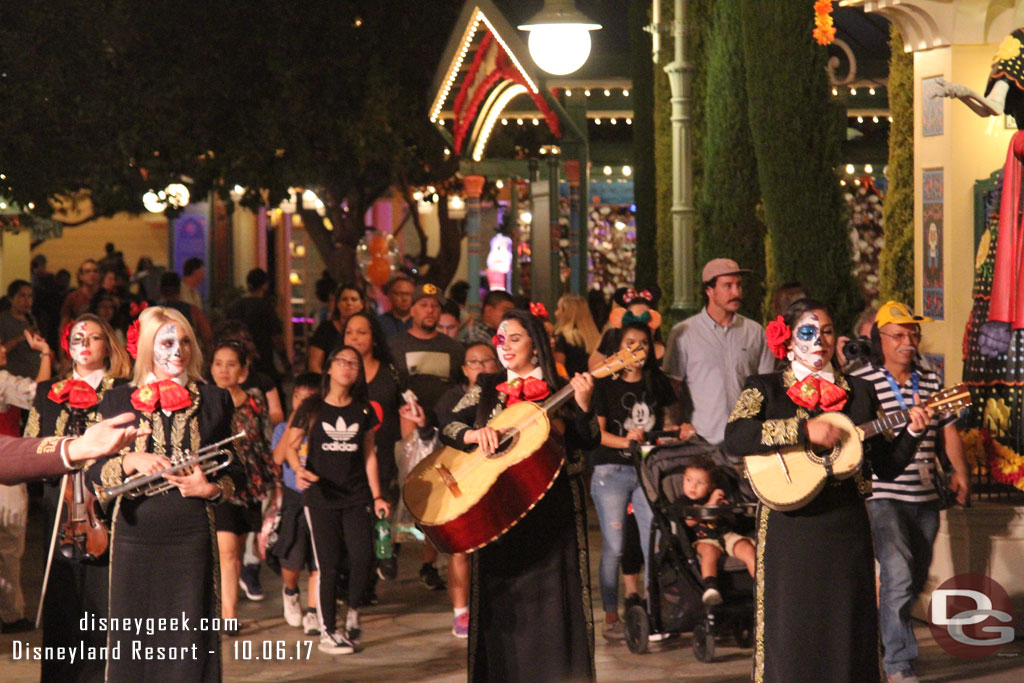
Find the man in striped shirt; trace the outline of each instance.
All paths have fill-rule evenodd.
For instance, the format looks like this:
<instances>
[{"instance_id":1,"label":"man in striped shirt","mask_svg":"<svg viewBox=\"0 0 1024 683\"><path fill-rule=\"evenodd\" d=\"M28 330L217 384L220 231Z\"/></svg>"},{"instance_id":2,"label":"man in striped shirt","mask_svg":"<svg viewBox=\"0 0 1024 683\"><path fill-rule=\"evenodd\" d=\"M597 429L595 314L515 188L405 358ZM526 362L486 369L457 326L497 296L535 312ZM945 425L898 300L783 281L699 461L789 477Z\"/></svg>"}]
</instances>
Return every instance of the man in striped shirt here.
<instances>
[{"instance_id":1,"label":"man in striped shirt","mask_svg":"<svg viewBox=\"0 0 1024 683\"><path fill-rule=\"evenodd\" d=\"M932 548L939 524L939 505L934 480L937 441L940 433L953 470L950 486L962 505L969 496L968 470L954 416L943 417L936 415L928 426L914 459L897 479L887 483L874 478L872 495L868 502L875 550L880 566L879 619L884 653L883 666L890 682L917 682L912 666L919 652L910 618L910 610L924 586L932 556ZM880 308L871 331L871 362L851 373L873 383L883 411L888 414L920 402L941 389L938 375L918 364L918 349L921 339L920 323L931 322L931 318L913 315L907 306L891 300Z\"/></svg>"}]
</instances>

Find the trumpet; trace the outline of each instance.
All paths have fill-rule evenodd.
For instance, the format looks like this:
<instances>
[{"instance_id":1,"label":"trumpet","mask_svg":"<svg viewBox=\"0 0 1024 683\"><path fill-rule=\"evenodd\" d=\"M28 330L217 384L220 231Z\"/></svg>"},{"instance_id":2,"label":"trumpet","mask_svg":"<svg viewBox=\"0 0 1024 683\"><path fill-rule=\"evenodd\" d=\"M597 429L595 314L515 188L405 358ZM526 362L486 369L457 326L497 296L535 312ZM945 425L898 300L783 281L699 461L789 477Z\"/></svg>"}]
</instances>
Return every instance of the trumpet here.
<instances>
[{"instance_id":1,"label":"trumpet","mask_svg":"<svg viewBox=\"0 0 1024 683\"><path fill-rule=\"evenodd\" d=\"M138 473L131 475L120 485L105 487L95 486L95 493L99 502L105 506L113 499L122 495L129 499L166 493L176 486L165 479L166 475L175 473L199 465L205 476L229 466L234 457L232 451L222 446L245 436L245 432L239 432L230 437L191 452L177 453L170 458L171 466L159 472L143 475ZM222 461L214 459L222 455L227 455L226 459Z\"/></svg>"}]
</instances>

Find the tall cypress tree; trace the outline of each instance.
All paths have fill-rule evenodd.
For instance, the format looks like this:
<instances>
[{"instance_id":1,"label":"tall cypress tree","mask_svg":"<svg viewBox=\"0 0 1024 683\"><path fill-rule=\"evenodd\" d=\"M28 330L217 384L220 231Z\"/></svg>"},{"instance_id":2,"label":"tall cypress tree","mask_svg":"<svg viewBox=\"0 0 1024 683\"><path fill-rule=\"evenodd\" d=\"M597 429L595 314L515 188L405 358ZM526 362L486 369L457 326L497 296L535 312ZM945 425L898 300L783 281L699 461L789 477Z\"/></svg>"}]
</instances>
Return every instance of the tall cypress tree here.
<instances>
[{"instance_id":1,"label":"tall cypress tree","mask_svg":"<svg viewBox=\"0 0 1024 683\"><path fill-rule=\"evenodd\" d=\"M754 150L748 114L740 5L734 2L720 2L715 4L713 27L709 43L705 97L704 168L702 190L698 199L698 268L709 259L720 257L734 258L742 267L755 271L745 282L743 313L759 320L764 297L765 259L765 227L755 214L760 197Z\"/></svg>"},{"instance_id":2,"label":"tall cypress tree","mask_svg":"<svg viewBox=\"0 0 1024 683\"><path fill-rule=\"evenodd\" d=\"M742 0L740 16L743 29L749 116L771 252L767 297L786 281L800 281L808 291L831 306L838 329L846 329L862 304L851 274L851 254L845 209L834 169L839 162L840 142L845 126L842 113L830 100L825 65L827 52L812 41L813 15L809 3Z\"/></svg>"},{"instance_id":3,"label":"tall cypress tree","mask_svg":"<svg viewBox=\"0 0 1024 683\"><path fill-rule=\"evenodd\" d=\"M890 66L888 82L888 98L892 122L889 135L888 177L888 189L883 206L884 242L880 257L880 300L895 300L910 303L914 301L914 257L913 240L914 236L913 213L914 190L913 109L913 56L903 51L903 40L894 24L890 30Z\"/></svg>"}]
</instances>

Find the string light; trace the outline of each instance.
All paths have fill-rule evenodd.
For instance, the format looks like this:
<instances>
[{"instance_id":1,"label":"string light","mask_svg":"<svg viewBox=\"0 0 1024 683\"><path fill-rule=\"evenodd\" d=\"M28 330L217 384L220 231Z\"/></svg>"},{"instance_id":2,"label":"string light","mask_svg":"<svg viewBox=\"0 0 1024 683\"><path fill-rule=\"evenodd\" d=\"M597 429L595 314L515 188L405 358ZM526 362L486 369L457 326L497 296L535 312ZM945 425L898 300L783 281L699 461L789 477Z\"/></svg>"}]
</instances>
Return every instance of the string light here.
<instances>
[{"instance_id":1,"label":"string light","mask_svg":"<svg viewBox=\"0 0 1024 683\"><path fill-rule=\"evenodd\" d=\"M604 91L604 95L607 97L609 97L611 95L611 91L609 89L605 89Z\"/></svg>"},{"instance_id":2,"label":"string light","mask_svg":"<svg viewBox=\"0 0 1024 683\"><path fill-rule=\"evenodd\" d=\"M872 119L873 123L878 123L879 121L879 120L878 116L873 116Z\"/></svg>"},{"instance_id":3,"label":"string light","mask_svg":"<svg viewBox=\"0 0 1024 683\"><path fill-rule=\"evenodd\" d=\"M833 96L838 96L838 91L836 88L832 88L832 90L831 92Z\"/></svg>"},{"instance_id":4,"label":"string light","mask_svg":"<svg viewBox=\"0 0 1024 683\"><path fill-rule=\"evenodd\" d=\"M873 166L870 164L865 164L864 168L864 172L867 174L872 174L873 172Z\"/></svg>"},{"instance_id":5,"label":"string light","mask_svg":"<svg viewBox=\"0 0 1024 683\"><path fill-rule=\"evenodd\" d=\"M857 91L856 88L851 88L850 91L851 96L855 96L857 95Z\"/></svg>"},{"instance_id":6,"label":"string light","mask_svg":"<svg viewBox=\"0 0 1024 683\"><path fill-rule=\"evenodd\" d=\"M846 173L851 175L855 172L855 168L852 164L848 164L845 168Z\"/></svg>"},{"instance_id":7,"label":"string light","mask_svg":"<svg viewBox=\"0 0 1024 683\"><path fill-rule=\"evenodd\" d=\"M629 95L630 91L627 89L623 89L622 93L624 97L629 97Z\"/></svg>"},{"instance_id":8,"label":"string light","mask_svg":"<svg viewBox=\"0 0 1024 683\"><path fill-rule=\"evenodd\" d=\"M504 126L508 126L508 122L507 118L502 118L501 120L501 124Z\"/></svg>"},{"instance_id":9,"label":"string light","mask_svg":"<svg viewBox=\"0 0 1024 683\"><path fill-rule=\"evenodd\" d=\"M615 118L611 118L610 121L611 125L616 125L617 123L617 119Z\"/></svg>"},{"instance_id":10,"label":"string light","mask_svg":"<svg viewBox=\"0 0 1024 683\"><path fill-rule=\"evenodd\" d=\"M572 97L572 93L571 89L566 89L565 91L565 95L568 97Z\"/></svg>"},{"instance_id":11,"label":"string light","mask_svg":"<svg viewBox=\"0 0 1024 683\"><path fill-rule=\"evenodd\" d=\"M594 121L596 125L601 125L601 120L600 118L596 118Z\"/></svg>"},{"instance_id":12,"label":"string light","mask_svg":"<svg viewBox=\"0 0 1024 683\"><path fill-rule=\"evenodd\" d=\"M862 116L858 116L857 118L857 122L859 123L863 123L864 121L863 117Z\"/></svg>"},{"instance_id":13,"label":"string light","mask_svg":"<svg viewBox=\"0 0 1024 683\"><path fill-rule=\"evenodd\" d=\"M632 168L628 165L624 165L622 169L622 174L627 177L631 176L632 172Z\"/></svg>"},{"instance_id":14,"label":"string light","mask_svg":"<svg viewBox=\"0 0 1024 683\"><path fill-rule=\"evenodd\" d=\"M590 97L591 96L591 92L589 88L584 90L584 94L586 97Z\"/></svg>"},{"instance_id":15,"label":"string light","mask_svg":"<svg viewBox=\"0 0 1024 683\"><path fill-rule=\"evenodd\" d=\"M632 118L626 118L626 124L628 125L632 125L633 121L632 122Z\"/></svg>"},{"instance_id":16,"label":"string light","mask_svg":"<svg viewBox=\"0 0 1024 683\"><path fill-rule=\"evenodd\" d=\"M503 180L499 179L495 181L495 186L497 189L501 189L505 186Z\"/></svg>"},{"instance_id":17,"label":"string light","mask_svg":"<svg viewBox=\"0 0 1024 683\"><path fill-rule=\"evenodd\" d=\"M482 17L481 13L477 10L473 20L468 27L460 43L460 48L457 56L450 66L440 93L436 96L434 104L431 110L430 119L432 123L437 121L446 100L457 78L474 37Z\"/></svg>"},{"instance_id":18,"label":"string light","mask_svg":"<svg viewBox=\"0 0 1024 683\"><path fill-rule=\"evenodd\" d=\"M516 122L518 123L516 124L522 126L524 122L522 118L517 118Z\"/></svg>"},{"instance_id":19,"label":"string light","mask_svg":"<svg viewBox=\"0 0 1024 683\"><path fill-rule=\"evenodd\" d=\"M609 176L612 174L612 169L611 167L607 165L603 167L603 171L604 175Z\"/></svg>"},{"instance_id":20,"label":"string light","mask_svg":"<svg viewBox=\"0 0 1024 683\"><path fill-rule=\"evenodd\" d=\"M538 126L539 124L539 120L538 118L534 118L533 117L532 122L534 126Z\"/></svg>"},{"instance_id":21,"label":"string light","mask_svg":"<svg viewBox=\"0 0 1024 683\"><path fill-rule=\"evenodd\" d=\"M869 95L875 95L876 93L875 89L872 87L870 88L869 89Z\"/></svg>"},{"instance_id":22,"label":"string light","mask_svg":"<svg viewBox=\"0 0 1024 683\"><path fill-rule=\"evenodd\" d=\"M893 121L893 117L889 115L888 120L891 124Z\"/></svg>"}]
</instances>

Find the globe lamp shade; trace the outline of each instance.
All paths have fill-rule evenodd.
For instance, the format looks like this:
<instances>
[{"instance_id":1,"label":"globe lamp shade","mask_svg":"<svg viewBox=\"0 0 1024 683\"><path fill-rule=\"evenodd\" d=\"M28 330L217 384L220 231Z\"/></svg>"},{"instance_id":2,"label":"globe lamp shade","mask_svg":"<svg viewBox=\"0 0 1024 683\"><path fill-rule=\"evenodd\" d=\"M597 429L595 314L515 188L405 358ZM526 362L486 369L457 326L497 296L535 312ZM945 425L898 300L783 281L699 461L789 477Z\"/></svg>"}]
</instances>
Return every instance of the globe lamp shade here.
<instances>
[{"instance_id":1,"label":"globe lamp shade","mask_svg":"<svg viewBox=\"0 0 1024 683\"><path fill-rule=\"evenodd\" d=\"M590 31L600 29L601 25L591 21L584 15L575 9L572 0L548 0L543 8L528 24L520 25L518 29L529 32L528 45L531 56L536 64L547 73L554 75L566 75L577 71L588 59L591 49Z\"/></svg>"}]
</instances>

